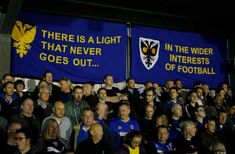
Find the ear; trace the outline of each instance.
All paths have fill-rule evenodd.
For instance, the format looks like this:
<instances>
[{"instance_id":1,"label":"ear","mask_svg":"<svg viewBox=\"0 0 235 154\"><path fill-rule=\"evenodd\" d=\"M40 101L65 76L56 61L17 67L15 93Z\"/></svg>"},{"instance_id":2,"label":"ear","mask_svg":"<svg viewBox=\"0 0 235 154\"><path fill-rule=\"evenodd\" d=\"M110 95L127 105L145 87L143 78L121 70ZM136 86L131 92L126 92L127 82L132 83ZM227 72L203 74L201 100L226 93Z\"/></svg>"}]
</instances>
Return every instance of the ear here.
<instances>
[{"instance_id":1,"label":"ear","mask_svg":"<svg viewBox=\"0 0 235 154\"><path fill-rule=\"evenodd\" d=\"M152 96L154 97L153 98L155 99L157 94L156 94Z\"/></svg>"},{"instance_id":2,"label":"ear","mask_svg":"<svg viewBox=\"0 0 235 154\"><path fill-rule=\"evenodd\" d=\"M94 133L92 130L91 131L90 129L90 133L93 137Z\"/></svg>"},{"instance_id":3,"label":"ear","mask_svg":"<svg viewBox=\"0 0 235 154\"><path fill-rule=\"evenodd\" d=\"M128 112L129 115L131 113L131 109L129 107Z\"/></svg>"}]
</instances>

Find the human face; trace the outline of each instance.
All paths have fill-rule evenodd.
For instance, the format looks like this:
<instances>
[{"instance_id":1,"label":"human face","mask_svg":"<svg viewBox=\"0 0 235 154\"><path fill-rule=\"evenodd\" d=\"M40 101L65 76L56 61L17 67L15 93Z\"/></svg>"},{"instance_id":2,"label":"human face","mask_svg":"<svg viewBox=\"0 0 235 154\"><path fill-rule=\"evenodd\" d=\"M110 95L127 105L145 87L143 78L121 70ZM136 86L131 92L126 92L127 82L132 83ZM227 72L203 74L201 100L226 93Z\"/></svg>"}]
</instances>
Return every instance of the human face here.
<instances>
[{"instance_id":1,"label":"human face","mask_svg":"<svg viewBox=\"0 0 235 154\"><path fill-rule=\"evenodd\" d=\"M178 105L174 107L173 112L174 116L178 117L182 117L182 107L179 105Z\"/></svg>"},{"instance_id":2,"label":"human face","mask_svg":"<svg viewBox=\"0 0 235 154\"><path fill-rule=\"evenodd\" d=\"M8 138L15 138L16 132L17 130L21 128L21 125L18 123L12 123L7 130L8 134Z\"/></svg>"},{"instance_id":3,"label":"human face","mask_svg":"<svg viewBox=\"0 0 235 154\"><path fill-rule=\"evenodd\" d=\"M190 103L197 103L197 97L198 99L197 94L198 93L193 92L192 92L190 96Z\"/></svg>"},{"instance_id":4,"label":"human face","mask_svg":"<svg viewBox=\"0 0 235 154\"><path fill-rule=\"evenodd\" d=\"M48 83L46 81L42 80L41 82L40 80L39 87L40 88L47 88L48 87Z\"/></svg>"},{"instance_id":5,"label":"human face","mask_svg":"<svg viewBox=\"0 0 235 154\"><path fill-rule=\"evenodd\" d=\"M129 80L128 84L127 82L127 87L131 89L134 89L135 87L135 82L132 78L131 80Z\"/></svg>"},{"instance_id":6,"label":"human face","mask_svg":"<svg viewBox=\"0 0 235 154\"><path fill-rule=\"evenodd\" d=\"M208 121L205 126L208 133L213 134L215 133L216 129L216 125L215 121Z\"/></svg>"},{"instance_id":7,"label":"human face","mask_svg":"<svg viewBox=\"0 0 235 154\"><path fill-rule=\"evenodd\" d=\"M168 120L166 115L162 115L156 118L156 125L155 126L157 127L161 125L166 125L167 127L168 123Z\"/></svg>"},{"instance_id":8,"label":"human face","mask_svg":"<svg viewBox=\"0 0 235 154\"><path fill-rule=\"evenodd\" d=\"M162 92L161 91L161 86L160 88L159 84L155 83L153 83L153 87L155 88L156 93Z\"/></svg>"},{"instance_id":9,"label":"human face","mask_svg":"<svg viewBox=\"0 0 235 154\"><path fill-rule=\"evenodd\" d=\"M148 105L145 110L145 114L146 118L151 119L152 119L152 118L154 114L154 109L152 105Z\"/></svg>"},{"instance_id":10,"label":"human face","mask_svg":"<svg viewBox=\"0 0 235 154\"><path fill-rule=\"evenodd\" d=\"M215 102L216 106L223 106L223 97L221 95L217 95L216 97L215 95Z\"/></svg>"},{"instance_id":11,"label":"human face","mask_svg":"<svg viewBox=\"0 0 235 154\"><path fill-rule=\"evenodd\" d=\"M83 95L88 96L92 94L92 90L93 86L92 88L91 84L83 84Z\"/></svg>"},{"instance_id":12,"label":"human face","mask_svg":"<svg viewBox=\"0 0 235 154\"><path fill-rule=\"evenodd\" d=\"M153 91L150 90L146 92L146 102L150 103L153 102L154 98L155 100L155 94L154 96Z\"/></svg>"},{"instance_id":13,"label":"human face","mask_svg":"<svg viewBox=\"0 0 235 154\"><path fill-rule=\"evenodd\" d=\"M101 140L103 136L103 130L102 126L98 124L94 124L94 126L93 124L90 131L92 135L92 136L98 140Z\"/></svg>"},{"instance_id":14,"label":"human face","mask_svg":"<svg viewBox=\"0 0 235 154\"><path fill-rule=\"evenodd\" d=\"M108 105L104 103L98 103L96 107L98 108L96 112L98 113L99 117L99 118L104 119L106 119L108 115L109 111L108 110Z\"/></svg>"},{"instance_id":15,"label":"human face","mask_svg":"<svg viewBox=\"0 0 235 154\"><path fill-rule=\"evenodd\" d=\"M140 146L142 139L142 137L136 136L131 140L131 146L134 150L135 149Z\"/></svg>"},{"instance_id":16,"label":"human face","mask_svg":"<svg viewBox=\"0 0 235 154\"><path fill-rule=\"evenodd\" d=\"M88 110L89 111L85 111L83 114L83 119L82 117L83 122L86 127L90 127L92 123L93 125L94 121L94 115L92 111Z\"/></svg>"},{"instance_id":17,"label":"human face","mask_svg":"<svg viewBox=\"0 0 235 154\"><path fill-rule=\"evenodd\" d=\"M63 80L62 80L59 82L61 91L64 92L68 91L70 88L70 86L67 81Z\"/></svg>"},{"instance_id":18,"label":"human face","mask_svg":"<svg viewBox=\"0 0 235 154\"><path fill-rule=\"evenodd\" d=\"M235 105L234 105L230 107L229 110L230 115L234 115L235 113Z\"/></svg>"},{"instance_id":19,"label":"human face","mask_svg":"<svg viewBox=\"0 0 235 154\"><path fill-rule=\"evenodd\" d=\"M46 73L45 78L44 76L44 80L49 84L52 84L53 78L53 77L52 73Z\"/></svg>"},{"instance_id":20,"label":"human face","mask_svg":"<svg viewBox=\"0 0 235 154\"><path fill-rule=\"evenodd\" d=\"M168 130L165 128L159 128L157 133L157 137L160 143L166 143L167 140L169 136Z\"/></svg>"},{"instance_id":21,"label":"human face","mask_svg":"<svg viewBox=\"0 0 235 154\"><path fill-rule=\"evenodd\" d=\"M58 122L53 122L49 124L48 128L48 132L47 137L50 139L56 139L58 135L59 131L59 127L57 123Z\"/></svg>"},{"instance_id":22,"label":"human face","mask_svg":"<svg viewBox=\"0 0 235 154\"><path fill-rule=\"evenodd\" d=\"M166 87L169 89L175 86L173 81L169 80L171 81L167 81Z\"/></svg>"},{"instance_id":23,"label":"human face","mask_svg":"<svg viewBox=\"0 0 235 154\"><path fill-rule=\"evenodd\" d=\"M226 149L224 145L225 144L219 143L218 143L214 146L213 147L213 151L214 153L212 154L226 154L227 152L226 153Z\"/></svg>"},{"instance_id":24,"label":"human face","mask_svg":"<svg viewBox=\"0 0 235 154\"><path fill-rule=\"evenodd\" d=\"M45 88L46 89L41 90L39 94L39 98L44 102L48 102L49 98L49 94L50 96L49 91L49 90Z\"/></svg>"},{"instance_id":25,"label":"human face","mask_svg":"<svg viewBox=\"0 0 235 154\"><path fill-rule=\"evenodd\" d=\"M59 118L63 118L64 116L65 111L65 107L63 103L61 102L56 102L54 108L53 107L54 111L54 115Z\"/></svg>"},{"instance_id":26,"label":"human face","mask_svg":"<svg viewBox=\"0 0 235 154\"><path fill-rule=\"evenodd\" d=\"M209 86L205 84L204 84L202 88L203 88L204 93L207 94L211 91L209 91Z\"/></svg>"},{"instance_id":27,"label":"human face","mask_svg":"<svg viewBox=\"0 0 235 154\"><path fill-rule=\"evenodd\" d=\"M3 83L10 82L14 82L14 77L13 77L9 75L5 76L5 77L3 81Z\"/></svg>"},{"instance_id":28,"label":"human face","mask_svg":"<svg viewBox=\"0 0 235 154\"><path fill-rule=\"evenodd\" d=\"M186 129L187 136L191 138L195 136L196 134L197 128L196 130L196 125L192 125L187 128Z\"/></svg>"},{"instance_id":29,"label":"human face","mask_svg":"<svg viewBox=\"0 0 235 154\"><path fill-rule=\"evenodd\" d=\"M178 93L176 89L171 89L169 93L171 101L172 100L176 100L178 96Z\"/></svg>"},{"instance_id":30,"label":"human face","mask_svg":"<svg viewBox=\"0 0 235 154\"><path fill-rule=\"evenodd\" d=\"M121 119L123 120L127 120L129 118L130 110L128 106L124 105L123 105L119 107L119 114Z\"/></svg>"},{"instance_id":31,"label":"human face","mask_svg":"<svg viewBox=\"0 0 235 154\"><path fill-rule=\"evenodd\" d=\"M205 118L206 115L205 110L203 107L200 107L198 108L196 113L197 117Z\"/></svg>"},{"instance_id":32,"label":"human face","mask_svg":"<svg viewBox=\"0 0 235 154\"><path fill-rule=\"evenodd\" d=\"M220 94L222 98L225 98L225 94L226 94L225 90L221 89L219 92L219 96Z\"/></svg>"},{"instance_id":33,"label":"human face","mask_svg":"<svg viewBox=\"0 0 235 154\"><path fill-rule=\"evenodd\" d=\"M202 98L203 96L203 89L199 88L197 88L197 92L196 90L198 98Z\"/></svg>"},{"instance_id":34,"label":"human face","mask_svg":"<svg viewBox=\"0 0 235 154\"><path fill-rule=\"evenodd\" d=\"M99 99L101 100L105 100L107 96L107 94L106 90L102 89L104 90L100 90L98 94Z\"/></svg>"},{"instance_id":35,"label":"human face","mask_svg":"<svg viewBox=\"0 0 235 154\"><path fill-rule=\"evenodd\" d=\"M34 109L34 105L32 100L30 99L26 99L23 103L23 107L22 111L23 109L23 114L28 115L32 115Z\"/></svg>"},{"instance_id":36,"label":"human face","mask_svg":"<svg viewBox=\"0 0 235 154\"><path fill-rule=\"evenodd\" d=\"M221 90L222 89L226 92L228 92L228 85L226 84L222 84L221 86Z\"/></svg>"},{"instance_id":37,"label":"human face","mask_svg":"<svg viewBox=\"0 0 235 154\"><path fill-rule=\"evenodd\" d=\"M107 76L105 80L105 85L110 86L114 85L113 84L113 77L111 76Z\"/></svg>"},{"instance_id":38,"label":"human face","mask_svg":"<svg viewBox=\"0 0 235 154\"><path fill-rule=\"evenodd\" d=\"M24 133L17 133L16 136L15 140L16 139L17 146L19 151L24 151L28 148L29 144L29 139L27 139Z\"/></svg>"},{"instance_id":39,"label":"human face","mask_svg":"<svg viewBox=\"0 0 235 154\"><path fill-rule=\"evenodd\" d=\"M5 92L7 96L12 96L14 93L14 84L10 83L8 83L4 89L4 93Z\"/></svg>"},{"instance_id":40,"label":"human face","mask_svg":"<svg viewBox=\"0 0 235 154\"><path fill-rule=\"evenodd\" d=\"M219 115L218 120L219 118L219 123L223 125L224 124L226 123L227 119L227 113L220 112Z\"/></svg>"},{"instance_id":41,"label":"human face","mask_svg":"<svg viewBox=\"0 0 235 154\"><path fill-rule=\"evenodd\" d=\"M76 88L74 92L74 101L77 102L81 101L83 96L83 90L79 88Z\"/></svg>"},{"instance_id":42,"label":"human face","mask_svg":"<svg viewBox=\"0 0 235 154\"><path fill-rule=\"evenodd\" d=\"M23 92L24 88L24 85L22 84L17 84L16 86L16 90L19 92Z\"/></svg>"},{"instance_id":43,"label":"human face","mask_svg":"<svg viewBox=\"0 0 235 154\"><path fill-rule=\"evenodd\" d=\"M154 87L153 86L152 82L149 82L145 83L145 89L149 89L150 87Z\"/></svg>"},{"instance_id":44,"label":"human face","mask_svg":"<svg viewBox=\"0 0 235 154\"><path fill-rule=\"evenodd\" d=\"M177 79L176 84L175 86L180 89L182 89L182 83L179 79L178 81Z\"/></svg>"}]
</instances>

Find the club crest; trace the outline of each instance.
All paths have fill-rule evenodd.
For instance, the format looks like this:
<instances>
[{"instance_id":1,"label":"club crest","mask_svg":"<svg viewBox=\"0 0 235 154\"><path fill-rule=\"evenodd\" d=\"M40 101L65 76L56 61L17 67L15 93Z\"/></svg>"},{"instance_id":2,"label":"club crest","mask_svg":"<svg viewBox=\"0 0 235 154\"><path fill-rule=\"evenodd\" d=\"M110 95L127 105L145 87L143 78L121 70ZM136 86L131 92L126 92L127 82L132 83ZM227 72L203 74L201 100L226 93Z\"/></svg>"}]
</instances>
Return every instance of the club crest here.
<instances>
[{"instance_id":1,"label":"club crest","mask_svg":"<svg viewBox=\"0 0 235 154\"><path fill-rule=\"evenodd\" d=\"M31 44L35 38L36 32L36 26L32 26L28 24L24 24L20 21L16 21L16 25L15 23L12 34L12 38L14 41L13 40L13 45L16 49L17 54L19 54L20 58L23 58L28 52L31 48Z\"/></svg>"},{"instance_id":2,"label":"club crest","mask_svg":"<svg viewBox=\"0 0 235 154\"><path fill-rule=\"evenodd\" d=\"M150 70L156 63L158 59L159 55L160 41L147 38L140 37L139 40L139 45L140 57L142 62L147 70Z\"/></svg>"}]
</instances>

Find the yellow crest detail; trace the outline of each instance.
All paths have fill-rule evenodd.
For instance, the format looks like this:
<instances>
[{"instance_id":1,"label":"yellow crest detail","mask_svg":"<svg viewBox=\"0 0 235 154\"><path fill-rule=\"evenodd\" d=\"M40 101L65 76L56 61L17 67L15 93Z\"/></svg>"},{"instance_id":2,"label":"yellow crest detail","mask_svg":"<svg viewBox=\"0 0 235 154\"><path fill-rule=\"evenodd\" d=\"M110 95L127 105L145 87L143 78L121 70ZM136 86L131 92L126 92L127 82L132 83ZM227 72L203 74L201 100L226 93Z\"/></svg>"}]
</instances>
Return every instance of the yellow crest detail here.
<instances>
[{"instance_id":1,"label":"yellow crest detail","mask_svg":"<svg viewBox=\"0 0 235 154\"><path fill-rule=\"evenodd\" d=\"M31 48L30 42L31 44L35 38L36 32L36 26L32 26L28 24L24 24L24 26L21 21L16 21L16 25L15 23L12 34L12 39L14 40L13 45L16 49L17 54L19 54L20 58L23 58L23 56L27 55L28 52Z\"/></svg>"}]
</instances>

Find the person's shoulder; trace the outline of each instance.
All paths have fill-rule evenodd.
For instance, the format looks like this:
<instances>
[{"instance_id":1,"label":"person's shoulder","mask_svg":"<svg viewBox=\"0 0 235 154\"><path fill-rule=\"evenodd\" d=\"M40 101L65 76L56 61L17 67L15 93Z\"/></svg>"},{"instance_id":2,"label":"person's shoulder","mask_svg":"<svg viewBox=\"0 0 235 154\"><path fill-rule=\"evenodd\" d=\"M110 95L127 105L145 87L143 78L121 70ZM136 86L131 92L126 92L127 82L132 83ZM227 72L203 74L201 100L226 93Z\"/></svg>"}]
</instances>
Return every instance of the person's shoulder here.
<instances>
[{"instance_id":1,"label":"person's shoulder","mask_svg":"<svg viewBox=\"0 0 235 154\"><path fill-rule=\"evenodd\" d=\"M42 122L42 127L46 121L51 118L53 118L53 116L51 115L46 117L45 117Z\"/></svg>"},{"instance_id":2,"label":"person's shoulder","mask_svg":"<svg viewBox=\"0 0 235 154\"><path fill-rule=\"evenodd\" d=\"M71 100L70 100L65 103L64 104L66 108L71 107L73 107L74 102Z\"/></svg>"},{"instance_id":3,"label":"person's shoulder","mask_svg":"<svg viewBox=\"0 0 235 154\"><path fill-rule=\"evenodd\" d=\"M131 117L129 121L127 122L131 122L138 123L138 121L132 117Z\"/></svg>"},{"instance_id":4,"label":"person's shoulder","mask_svg":"<svg viewBox=\"0 0 235 154\"><path fill-rule=\"evenodd\" d=\"M114 87L113 85L112 90L119 90L117 91L121 90L117 87Z\"/></svg>"},{"instance_id":5,"label":"person's shoulder","mask_svg":"<svg viewBox=\"0 0 235 154\"><path fill-rule=\"evenodd\" d=\"M59 91L60 93L60 87L54 84L52 84L52 93L57 94Z\"/></svg>"},{"instance_id":6,"label":"person's shoulder","mask_svg":"<svg viewBox=\"0 0 235 154\"><path fill-rule=\"evenodd\" d=\"M69 117L65 116L64 115L63 120L69 123L71 123L71 121Z\"/></svg>"},{"instance_id":7,"label":"person's shoulder","mask_svg":"<svg viewBox=\"0 0 235 154\"><path fill-rule=\"evenodd\" d=\"M52 87L56 89L60 89L59 86L58 86L54 84L52 84Z\"/></svg>"},{"instance_id":8,"label":"person's shoulder","mask_svg":"<svg viewBox=\"0 0 235 154\"><path fill-rule=\"evenodd\" d=\"M128 146L127 144L122 144L118 149L118 151L117 149L118 154L128 154L129 153Z\"/></svg>"},{"instance_id":9,"label":"person's shoulder","mask_svg":"<svg viewBox=\"0 0 235 154\"><path fill-rule=\"evenodd\" d=\"M81 100L81 102L80 103L84 105L89 105L87 101L85 100Z\"/></svg>"},{"instance_id":10,"label":"person's shoulder","mask_svg":"<svg viewBox=\"0 0 235 154\"><path fill-rule=\"evenodd\" d=\"M116 119L115 119L111 121L110 122L108 126L109 127L116 127L122 123L122 121L118 118Z\"/></svg>"}]
</instances>

